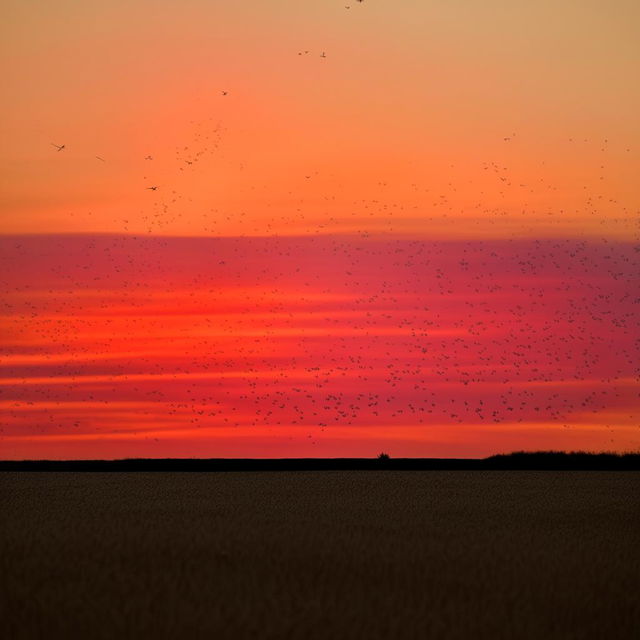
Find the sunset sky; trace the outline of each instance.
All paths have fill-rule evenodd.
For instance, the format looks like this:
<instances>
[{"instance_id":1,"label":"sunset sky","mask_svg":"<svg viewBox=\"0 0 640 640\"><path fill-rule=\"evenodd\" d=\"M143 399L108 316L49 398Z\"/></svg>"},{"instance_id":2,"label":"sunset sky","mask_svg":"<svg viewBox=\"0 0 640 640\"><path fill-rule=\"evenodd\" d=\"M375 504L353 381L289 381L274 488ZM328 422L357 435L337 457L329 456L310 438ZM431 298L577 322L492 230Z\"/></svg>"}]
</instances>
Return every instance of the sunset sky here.
<instances>
[{"instance_id":1,"label":"sunset sky","mask_svg":"<svg viewBox=\"0 0 640 640\"><path fill-rule=\"evenodd\" d=\"M638 80L640 5L636 1L402 1L244 2L136 0L4 2L0 61L5 99L0 110L0 458L376 456L382 449L394 456L471 457L518 449L637 450L640 446L639 349L640 87Z\"/></svg>"}]
</instances>

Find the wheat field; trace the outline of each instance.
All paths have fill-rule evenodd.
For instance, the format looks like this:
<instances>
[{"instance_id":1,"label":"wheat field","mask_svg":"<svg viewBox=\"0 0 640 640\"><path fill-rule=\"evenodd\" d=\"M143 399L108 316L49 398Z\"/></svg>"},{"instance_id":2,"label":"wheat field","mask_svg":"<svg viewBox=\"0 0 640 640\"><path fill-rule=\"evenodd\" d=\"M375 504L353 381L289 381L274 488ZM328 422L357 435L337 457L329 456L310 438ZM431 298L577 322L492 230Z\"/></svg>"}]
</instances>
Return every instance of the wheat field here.
<instances>
[{"instance_id":1,"label":"wheat field","mask_svg":"<svg viewBox=\"0 0 640 640\"><path fill-rule=\"evenodd\" d=\"M177 638L477 638L633 638L640 627L640 472L460 471L325 471L317 472L164 473L0 473L0 502L3 514L0 529L0 617L5 638Z\"/></svg>"}]
</instances>

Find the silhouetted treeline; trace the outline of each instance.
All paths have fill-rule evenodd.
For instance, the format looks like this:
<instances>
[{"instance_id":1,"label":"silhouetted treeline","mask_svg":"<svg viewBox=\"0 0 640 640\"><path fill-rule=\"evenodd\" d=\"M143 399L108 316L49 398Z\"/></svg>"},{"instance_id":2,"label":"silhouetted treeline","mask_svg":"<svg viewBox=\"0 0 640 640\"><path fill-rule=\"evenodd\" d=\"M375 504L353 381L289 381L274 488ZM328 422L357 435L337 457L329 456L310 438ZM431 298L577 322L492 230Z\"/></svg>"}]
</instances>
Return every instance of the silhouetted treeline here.
<instances>
[{"instance_id":1,"label":"silhouetted treeline","mask_svg":"<svg viewBox=\"0 0 640 640\"><path fill-rule=\"evenodd\" d=\"M495 455L480 461L485 468L496 469L574 469L578 470L582 469L605 470L613 469L620 470L640 470L640 453L617 454L613 453L563 452L551 451L529 452L522 451L512 453Z\"/></svg>"},{"instance_id":2,"label":"silhouetted treeline","mask_svg":"<svg viewBox=\"0 0 640 640\"><path fill-rule=\"evenodd\" d=\"M377 458L294 458L272 459L131 459L109 460L42 460L0 461L0 471L218 471L305 471L328 470L525 470L640 470L640 454L635 453L619 454L610 453L564 452L544 451L540 452L518 452L496 455L482 459L432 458L396 458L381 456Z\"/></svg>"}]
</instances>

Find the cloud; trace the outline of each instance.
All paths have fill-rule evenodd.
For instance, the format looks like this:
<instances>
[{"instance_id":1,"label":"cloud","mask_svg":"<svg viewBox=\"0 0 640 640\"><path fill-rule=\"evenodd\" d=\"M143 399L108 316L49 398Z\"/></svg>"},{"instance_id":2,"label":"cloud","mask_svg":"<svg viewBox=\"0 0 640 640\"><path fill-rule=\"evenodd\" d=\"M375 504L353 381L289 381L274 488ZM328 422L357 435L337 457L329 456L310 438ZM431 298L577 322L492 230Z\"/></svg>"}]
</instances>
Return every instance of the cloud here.
<instances>
[{"instance_id":1,"label":"cloud","mask_svg":"<svg viewBox=\"0 0 640 640\"><path fill-rule=\"evenodd\" d=\"M108 438L156 430L180 433L184 448L220 428L234 428L250 453L268 430L319 430L314 440L337 456L344 437L367 448L368 439L414 443L417 452L448 424L451 455L463 444L454 433L482 432L498 447L501 441L495 425L517 425L523 442L544 443L544 425L555 425L548 438L569 423L574 444L593 442L592 425L603 434L613 427L614 445L629 447L634 433L614 431L637 420L637 308L632 291L634 248L628 243L551 240L444 242L346 237L253 239L137 238L112 236L0 237L0 255L8 256L13 268L3 271L0 327L7 339L0 349L0 407L8 416L3 436L105 443Z\"/></svg>"}]
</instances>

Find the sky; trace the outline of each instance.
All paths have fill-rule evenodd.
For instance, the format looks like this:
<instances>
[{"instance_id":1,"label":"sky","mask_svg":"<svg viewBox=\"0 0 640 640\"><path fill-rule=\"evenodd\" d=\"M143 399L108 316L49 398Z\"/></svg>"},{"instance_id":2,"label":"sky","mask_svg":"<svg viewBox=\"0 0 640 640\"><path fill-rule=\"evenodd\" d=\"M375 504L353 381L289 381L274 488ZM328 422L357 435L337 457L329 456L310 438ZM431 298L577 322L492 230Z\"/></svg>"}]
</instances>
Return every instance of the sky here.
<instances>
[{"instance_id":1,"label":"sky","mask_svg":"<svg viewBox=\"0 0 640 640\"><path fill-rule=\"evenodd\" d=\"M7 97L0 112L0 458L373 456L384 450L393 456L473 457L521 449L637 450L640 445L638 398L638 225L640 210L640 86L638 82L640 4L630 1L342 1L338 2L88 1L8 1L3 4L0 68Z\"/></svg>"}]
</instances>

